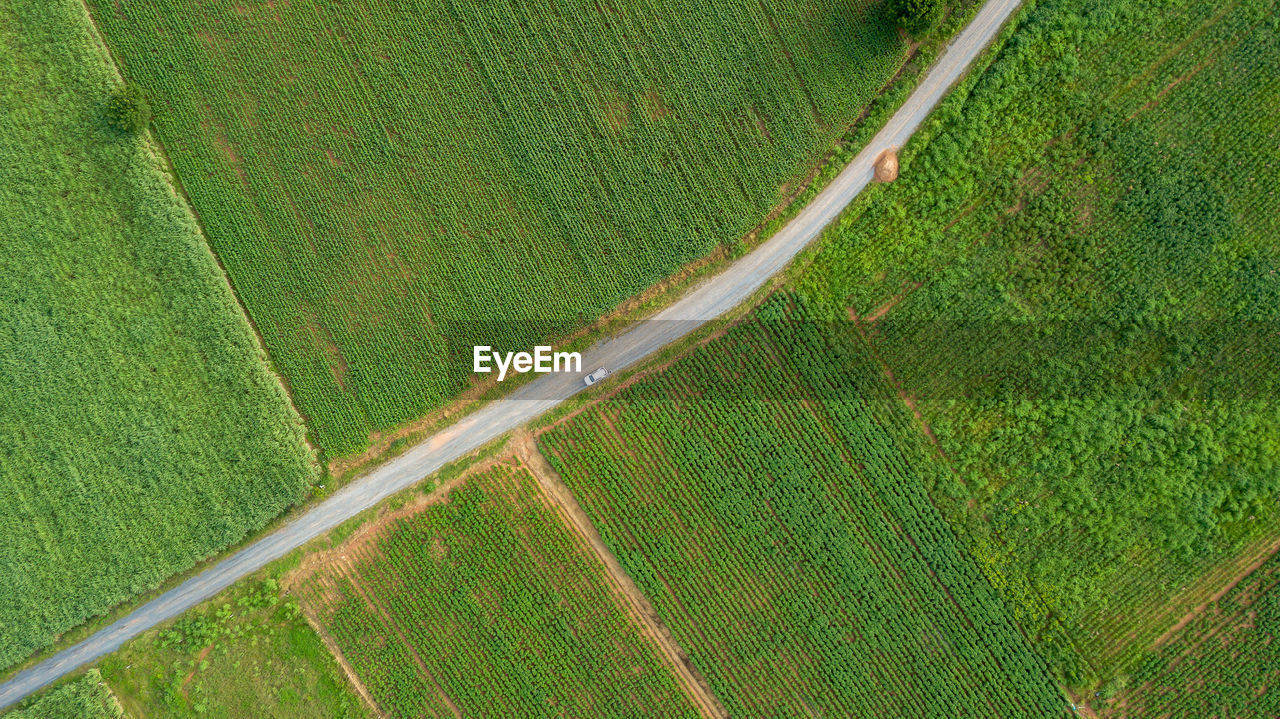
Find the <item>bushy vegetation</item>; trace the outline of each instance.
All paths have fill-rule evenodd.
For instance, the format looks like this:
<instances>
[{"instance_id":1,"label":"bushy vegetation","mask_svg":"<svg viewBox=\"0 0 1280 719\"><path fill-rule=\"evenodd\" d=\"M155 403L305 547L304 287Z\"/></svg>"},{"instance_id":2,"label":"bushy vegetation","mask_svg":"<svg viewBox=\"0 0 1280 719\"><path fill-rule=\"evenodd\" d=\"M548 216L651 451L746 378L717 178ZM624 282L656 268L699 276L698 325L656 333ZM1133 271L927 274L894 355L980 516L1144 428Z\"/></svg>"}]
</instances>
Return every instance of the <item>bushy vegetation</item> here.
<instances>
[{"instance_id":1,"label":"bushy vegetation","mask_svg":"<svg viewBox=\"0 0 1280 719\"><path fill-rule=\"evenodd\" d=\"M298 585L306 607L329 630L382 712L391 717L462 716L697 716L649 639L642 637L612 593L600 562L540 497L535 480L524 467L504 463L484 471L450 494L447 504L437 504L395 522L375 539L340 549L343 559Z\"/></svg>"},{"instance_id":2,"label":"bushy vegetation","mask_svg":"<svg viewBox=\"0 0 1280 719\"><path fill-rule=\"evenodd\" d=\"M162 116L156 125L217 252L323 449L332 457L364 447L370 432L416 418L468 386L472 344L519 350L588 322L687 262L745 234L804 176L902 64L907 48L875 0L701 0L670 4L658 12L639 2L414 4L412 13L387 0L356 4L307 1L194 4L181 0L135 4L92 0L95 18L131 77L147 85Z\"/></svg>"},{"instance_id":3,"label":"bushy vegetation","mask_svg":"<svg viewBox=\"0 0 1280 719\"><path fill-rule=\"evenodd\" d=\"M937 23L946 7L945 0L886 0L886 8L898 26L902 28L912 35L917 36L925 32Z\"/></svg>"},{"instance_id":4,"label":"bushy vegetation","mask_svg":"<svg viewBox=\"0 0 1280 719\"><path fill-rule=\"evenodd\" d=\"M967 527L984 569L1015 607L1018 618L1071 683L1091 686L1124 673L1179 615L1167 598L1215 563L1276 532L1280 427L1277 321L1280 317L1280 210L1275 77L1280 76L1280 29L1276 3L1044 0L1022 16L1021 25L986 71L973 73L902 154L902 179L854 206L829 235L798 285L825 319L856 317L899 390L914 400L948 467L936 492L950 516Z\"/></svg>"},{"instance_id":5,"label":"bushy vegetation","mask_svg":"<svg viewBox=\"0 0 1280 719\"><path fill-rule=\"evenodd\" d=\"M1274 557L1218 600L1214 601L1147 657L1133 674L1110 691L1105 691L1093 701L1101 717L1215 717L1280 717L1280 692L1273 690L1280 675L1280 593L1280 558Z\"/></svg>"},{"instance_id":6,"label":"bushy vegetation","mask_svg":"<svg viewBox=\"0 0 1280 719\"><path fill-rule=\"evenodd\" d=\"M144 91L135 84L127 83L113 91L107 102L106 109L106 117L109 124L118 131L128 134L140 133L151 121L151 107Z\"/></svg>"},{"instance_id":7,"label":"bushy vegetation","mask_svg":"<svg viewBox=\"0 0 1280 719\"><path fill-rule=\"evenodd\" d=\"M102 122L102 100L118 82L79 1L18 1L0 4L0 122L6 128L0 166L0 231L5 259L0 264L0 603L0 668L50 644L53 637L157 584L263 525L302 495L317 475L299 419L267 367L256 340L188 211L166 181L157 152L140 137L121 139Z\"/></svg>"},{"instance_id":8,"label":"bushy vegetation","mask_svg":"<svg viewBox=\"0 0 1280 719\"><path fill-rule=\"evenodd\" d=\"M125 715L121 706L104 683L98 670L92 669L79 678L51 690L26 707L4 714L5 719L123 719Z\"/></svg>"},{"instance_id":9,"label":"bushy vegetation","mask_svg":"<svg viewBox=\"0 0 1280 719\"><path fill-rule=\"evenodd\" d=\"M925 493L926 479L917 472L932 468L903 408L880 381L879 370L855 336L815 323L785 295L776 295L756 315L654 377L648 377L543 434L542 445L609 545L733 716L1049 717L1062 715L1066 706L1037 655L1005 614L1001 602Z\"/></svg>"},{"instance_id":10,"label":"bushy vegetation","mask_svg":"<svg viewBox=\"0 0 1280 719\"><path fill-rule=\"evenodd\" d=\"M184 615L167 627L147 632L101 662L101 672L129 713L139 717L251 719L286 716L290 719L358 719L371 715L351 687L327 647L303 617L297 601L282 594L275 578L256 578L245 581Z\"/></svg>"}]
</instances>

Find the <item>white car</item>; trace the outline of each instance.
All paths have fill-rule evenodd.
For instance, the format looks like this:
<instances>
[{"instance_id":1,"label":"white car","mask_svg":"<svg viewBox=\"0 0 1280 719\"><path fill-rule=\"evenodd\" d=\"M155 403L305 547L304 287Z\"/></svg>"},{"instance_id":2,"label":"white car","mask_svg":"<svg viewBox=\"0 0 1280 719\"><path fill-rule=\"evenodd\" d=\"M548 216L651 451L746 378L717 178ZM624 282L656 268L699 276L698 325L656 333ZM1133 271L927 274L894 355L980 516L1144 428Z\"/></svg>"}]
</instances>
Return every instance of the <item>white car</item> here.
<instances>
[{"instance_id":1,"label":"white car","mask_svg":"<svg viewBox=\"0 0 1280 719\"><path fill-rule=\"evenodd\" d=\"M601 367L584 377L584 384L587 386L592 386L605 378L611 373L606 367Z\"/></svg>"}]
</instances>

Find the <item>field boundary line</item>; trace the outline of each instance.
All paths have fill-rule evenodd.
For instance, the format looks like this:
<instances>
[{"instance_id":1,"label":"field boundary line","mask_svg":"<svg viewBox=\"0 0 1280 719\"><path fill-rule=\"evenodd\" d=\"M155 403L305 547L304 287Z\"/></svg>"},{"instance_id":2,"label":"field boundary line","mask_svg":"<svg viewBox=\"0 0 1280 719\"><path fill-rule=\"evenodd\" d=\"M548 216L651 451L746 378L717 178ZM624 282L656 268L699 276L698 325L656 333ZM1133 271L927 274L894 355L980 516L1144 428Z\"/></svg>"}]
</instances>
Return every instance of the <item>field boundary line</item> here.
<instances>
[{"instance_id":1,"label":"field boundary line","mask_svg":"<svg viewBox=\"0 0 1280 719\"><path fill-rule=\"evenodd\" d=\"M302 607L301 613L307 623L317 635L336 662L352 688L362 699L377 719L390 719L389 715L382 710L340 648L332 637L324 628L309 609Z\"/></svg>"},{"instance_id":2,"label":"field boundary line","mask_svg":"<svg viewBox=\"0 0 1280 719\"><path fill-rule=\"evenodd\" d=\"M1148 647L1148 651L1161 647L1206 610L1227 595L1238 585L1252 575L1276 554L1280 549L1280 539L1274 539L1242 570L1237 573L1201 602L1195 605L1176 621Z\"/></svg>"},{"instance_id":3,"label":"field boundary line","mask_svg":"<svg viewBox=\"0 0 1280 719\"><path fill-rule=\"evenodd\" d=\"M579 377L552 373L530 382L502 399L495 400L422 441L257 538L80 641L16 672L0 685L0 708L9 706L62 677L114 651L144 631L173 618L208 599L243 578L426 478L451 462L539 418L586 389ZM785 271L873 180L873 159L886 147L903 146L1000 33L1024 0L985 0L966 26L956 33L905 100L852 161L770 239L696 286L655 316L583 351L584 366L608 366L616 372L635 366L739 306Z\"/></svg>"},{"instance_id":4,"label":"field boundary line","mask_svg":"<svg viewBox=\"0 0 1280 719\"><path fill-rule=\"evenodd\" d=\"M694 700L703 716L713 719L727 719L729 715L702 674L693 664L647 598L622 567L559 474L537 448L532 433L522 428L513 434L512 444L517 456L536 480L543 493L555 504L566 523L585 543L601 563L616 593L621 595L633 619L658 647L687 695Z\"/></svg>"},{"instance_id":5,"label":"field boundary line","mask_svg":"<svg viewBox=\"0 0 1280 719\"><path fill-rule=\"evenodd\" d=\"M336 569L349 581L350 585L376 614L382 618L384 624L399 640L413 660L414 664L424 677L434 686L443 705L453 713L458 719L462 719L462 714L440 681L426 664L400 624L374 595L371 590L362 584L352 561L344 556L336 565Z\"/></svg>"}]
</instances>

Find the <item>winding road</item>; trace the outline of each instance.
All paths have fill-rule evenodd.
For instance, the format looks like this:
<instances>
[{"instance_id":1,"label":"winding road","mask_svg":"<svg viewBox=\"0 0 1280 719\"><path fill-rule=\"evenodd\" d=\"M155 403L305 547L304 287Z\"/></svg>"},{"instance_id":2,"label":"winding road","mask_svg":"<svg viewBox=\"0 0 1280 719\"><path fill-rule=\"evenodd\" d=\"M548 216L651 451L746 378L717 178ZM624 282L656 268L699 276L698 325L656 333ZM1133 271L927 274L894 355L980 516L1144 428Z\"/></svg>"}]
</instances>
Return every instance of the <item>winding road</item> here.
<instances>
[{"instance_id":1,"label":"winding road","mask_svg":"<svg viewBox=\"0 0 1280 719\"><path fill-rule=\"evenodd\" d=\"M20 672L0 686L0 710L67 674L113 651L138 634L218 594L233 583L393 495L417 483L446 464L537 417L584 388L579 374L549 374L526 384L505 399L491 403L346 486L295 519L153 599L84 640ZM952 85L991 40L1022 0L988 0L968 26L952 40L946 51L888 123L834 181L767 242L703 283L660 313L583 352L583 370L604 366L616 371L636 363L744 301L784 267L872 181L874 159L885 149L903 146Z\"/></svg>"}]
</instances>

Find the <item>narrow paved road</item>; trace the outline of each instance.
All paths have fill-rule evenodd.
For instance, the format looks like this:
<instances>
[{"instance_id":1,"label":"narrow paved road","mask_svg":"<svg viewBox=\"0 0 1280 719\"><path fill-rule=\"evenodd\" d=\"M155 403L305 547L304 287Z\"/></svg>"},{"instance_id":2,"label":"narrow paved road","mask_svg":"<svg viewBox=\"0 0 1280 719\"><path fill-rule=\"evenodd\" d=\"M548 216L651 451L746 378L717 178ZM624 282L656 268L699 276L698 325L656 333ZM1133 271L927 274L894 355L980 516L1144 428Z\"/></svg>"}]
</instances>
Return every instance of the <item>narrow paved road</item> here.
<instances>
[{"instance_id":1,"label":"narrow paved road","mask_svg":"<svg viewBox=\"0 0 1280 719\"><path fill-rule=\"evenodd\" d=\"M0 710L66 674L114 650L143 631L205 601L243 577L431 474L442 466L550 410L584 387L579 376L550 374L528 383L504 400L493 402L345 487L294 520L161 595L79 643L23 671L0 687ZM989 42L1022 0L989 0L971 23L958 35L911 96L869 144L831 184L774 237L649 320L642 321L628 331L583 353L584 371L604 365L614 370L628 367L747 299L821 232L872 179L874 159L883 149L902 146L966 68Z\"/></svg>"}]
</instances>

